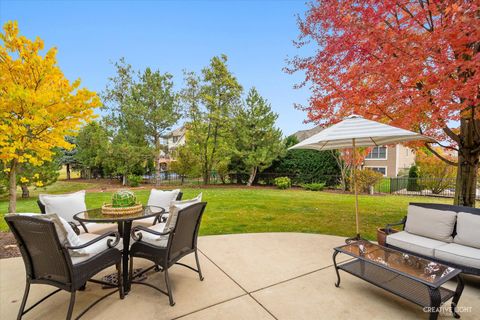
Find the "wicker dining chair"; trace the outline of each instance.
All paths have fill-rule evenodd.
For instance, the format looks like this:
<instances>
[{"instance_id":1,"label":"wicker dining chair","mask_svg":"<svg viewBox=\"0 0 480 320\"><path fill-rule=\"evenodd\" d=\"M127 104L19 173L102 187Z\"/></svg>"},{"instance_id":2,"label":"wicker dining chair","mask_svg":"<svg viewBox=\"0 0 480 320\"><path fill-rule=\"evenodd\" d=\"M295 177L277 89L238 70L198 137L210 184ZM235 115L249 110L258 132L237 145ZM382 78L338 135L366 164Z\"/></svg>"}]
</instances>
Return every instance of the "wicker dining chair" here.
<instances>
[{"instance_id":1,"label":"wicker dining chair","mask_svg":"<svg viewBox=\"0 0 480 320\"><path fill-rule=\"evenodd\" d=\"M25 264L26 274L26 286L17 319L21 319L24 315L45 300L62 290L67 291L71 293L66 319L71 319L75 300L76 291L82 288L87 281L103 284L119 290L120 299L125 298L121 281L121 252L114 247L120 242L120 235L116 232L109 232L99 236L79 246L74 247L61 244L55 226L52 221L35 217L18 215L12 215L4 217L16 240ZM68 250L83 249L102 240L107 242L107 248L99 253L79 260L77 264L73 262ZM44 297L25 310L31 284L41 284L54 286L58 289ZM102 281L90 279L96 274L104 269L114 265L117 269L119 282L117 287ZM77 319L85 313L96 304L118 290L114 290L98 299L80 313ZM104 239L113 235L114 239Z\"/></svg>"},{"instance_id":2,"label":"wicker dining chair","mask_svg":"<svg viewBox=\"0 0 480 320\"><path fill-rule=\"evenodd\" d=\"M130 279L132 279L133 261L133 257L143 258L152 261L155 265L145 270L150 270L154 268L158 271L164 271L167 292L149 283L137 281L131 281L133 283L146 285L155 289L169 297L169 301L171 306L175 304L169 278L168 268L176 264L188 268L198 273L201 281L204 279L201 270L198 257L197 246L198 233L202 217L207 203L205 202L200 202L187 207L179 211L177 221L173 228L160 232L141 226L137 226L133 228L131 234L133 239L137 241L132 244L130 251ZM182 263L178 262L182 258L194 252L197 269ZM157 241L159 237L165 237L166 242L163 246L161 241ZM143 236L143 232L151 235Z\"/></svg>"}]
</instances>

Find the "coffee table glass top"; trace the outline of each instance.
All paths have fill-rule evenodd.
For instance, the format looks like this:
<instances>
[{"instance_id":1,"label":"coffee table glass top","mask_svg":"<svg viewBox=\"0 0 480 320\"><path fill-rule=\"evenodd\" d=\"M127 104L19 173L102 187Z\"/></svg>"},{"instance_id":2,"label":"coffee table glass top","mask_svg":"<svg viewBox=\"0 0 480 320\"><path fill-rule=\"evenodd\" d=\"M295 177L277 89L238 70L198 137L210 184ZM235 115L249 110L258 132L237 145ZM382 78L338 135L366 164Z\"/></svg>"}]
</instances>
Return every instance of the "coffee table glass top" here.
<instances>
[{"instance_id":1,"label":"coffee table glass top","mask_svg":"<svg viewBox=\"0 0 480 320\"><path fill-rule=\"evenodd\" d=\"M396 250L365 241L358 241L335 248L335 250L365 261L367 261L407 276L436 287L444 283L459 274L461 270L409 254Z\"/></svg>"},{"instance_id":2,"label":"coffee table glass top","mask_svg":"<svg viewBox=\"0 0 480 320\"><path fill-rule=\"evenodd\" d=\"M123 215L110 214L106 214L102 212L102 208L97 208L78 213L73 217L77 220L87 222L87 221L94 222L116 222L141 219L155 216L161 214L165 212L164 208L155 206L143 206L142 210L137 213L133 214Z\"/></svg>"}]
</instances>

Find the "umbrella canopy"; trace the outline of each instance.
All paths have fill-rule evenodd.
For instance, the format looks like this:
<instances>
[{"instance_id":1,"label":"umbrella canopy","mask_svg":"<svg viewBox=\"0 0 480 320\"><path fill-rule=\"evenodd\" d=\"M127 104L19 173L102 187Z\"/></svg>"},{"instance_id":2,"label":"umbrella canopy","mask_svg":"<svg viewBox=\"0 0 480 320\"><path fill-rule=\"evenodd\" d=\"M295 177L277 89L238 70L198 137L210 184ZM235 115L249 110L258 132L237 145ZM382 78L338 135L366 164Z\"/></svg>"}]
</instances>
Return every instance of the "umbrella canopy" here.
<instances>
[{"instance_id":1,"label":"umbrella canopy","mask_svg":"<svg viewBox=\"0 0 480 320\"><path fill-rule=\"evenodd\" d=\"M407 141L422 140L430 142L435 142L435 140L429 137L410 131L366 119L357 115L351 115L340 122L316 134L289 148L290 149L301 149L326 150L352 148L354 149L353 156L353 164L355 161L356 147L367 147L398 143ZM356 237L347 239L347 243L350 240L360 240L358 204L358 196L356 178L356 166L353 166L353 185L355 197Z\"/></svg>"},{"instance_id":2,"label":"umbrella canopy","mask_svg":"<svg viewBox=\"0 0 480 320\"><path fill-rule=\"evenodd\" d=\"M303 149L326 150L350 148L354 147L353 142L355 138L355 147L365 147L378 146L416 140L423 140L431 142L435 142L435 140L429 137L410 131L384 124L374 121L365 119L357 115L351 115L340 122L331 126L293 146L289 149Z\"/></svg>"}]
</instances>

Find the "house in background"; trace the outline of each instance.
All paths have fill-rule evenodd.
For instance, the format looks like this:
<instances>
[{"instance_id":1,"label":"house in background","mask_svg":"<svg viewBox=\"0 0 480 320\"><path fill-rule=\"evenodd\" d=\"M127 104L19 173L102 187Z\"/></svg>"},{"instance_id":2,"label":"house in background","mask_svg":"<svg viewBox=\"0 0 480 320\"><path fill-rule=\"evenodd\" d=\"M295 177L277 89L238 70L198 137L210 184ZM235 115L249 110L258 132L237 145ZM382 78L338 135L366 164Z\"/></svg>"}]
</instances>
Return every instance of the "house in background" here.
<instances>
[{"instance_id":1,"label":"house in background","mask_svg":"<svg viewBox=\"0 0 480 320\"><path fill-rule=\"evenodd\" d=\"M395 177L408 174L408 169L415 164L415 151L400 144L397 144L392 146L382 146L374 147L366 157L362 164L362 168L367 168L381 173L386 177ZM300 142L322 131L322 127L318 126L311 129L298 131L293 134Z\"/></svg>"},{"instance_id":2,"label":"house in background","mask_svg":"<svg viewBox=\"0 0 480 320\"><path fill-rule=\"evenodd\" d=\"M162 170L167 170L169 163L174 160L172 156L173 151L180 146L185 145L185 138L186 130L184 126L178 128L161 138L161 143L164 148L160 153L160 157L159 161Z\"/></svg>"},{"instance_id":3,"label":"house in background","mask_svg":"<svg viewBox=\"0 0 480 320\"><path fill-rule=\"evenodd\" d=\"M395 177L408 174L408 169L415 164L415 154L414 150L399 144L391 146L382 146L374 147L366 157L361 167L371 169L381 173L386 177Z\"/></svg>"}]
</instances>

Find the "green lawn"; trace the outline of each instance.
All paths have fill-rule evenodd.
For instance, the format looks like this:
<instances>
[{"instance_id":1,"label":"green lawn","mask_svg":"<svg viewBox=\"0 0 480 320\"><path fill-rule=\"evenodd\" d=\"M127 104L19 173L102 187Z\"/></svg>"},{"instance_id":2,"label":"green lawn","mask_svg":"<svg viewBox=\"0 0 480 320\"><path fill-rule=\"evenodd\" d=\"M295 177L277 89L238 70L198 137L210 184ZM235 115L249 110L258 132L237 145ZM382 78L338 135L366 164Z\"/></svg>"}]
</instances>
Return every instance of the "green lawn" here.
<instances>
[{"instance_id":1,"label":"green lawn","mask_svg":"<svg viewBox=\"0 0 480 320\"><path fill-rule=\"evenodd\" d=\"M234 188L184 188L184 200L196 196L199 192L203 192L203 198L208 204L201 227L201 235L257 232L295 232L318 233L346 236L352 236L355 232L354 201L353 195L327 192L315 192L296 189L287 190ZM361 195L359 199L361 218L361 230L363 235L371 239L375 239L376 228L390 222L398 221L404 216L409 202L427 202L452 203L452 199L447 199L424 197L390 196L379 195L375 196ZM98 207L111 201L111 192L87 193L86 199L88 208ZM17 205L17 212L39 212L36 202L36 198L19 199ZM49 192L63 192L72 191L74 186L76 191L85 186L73 183L59 182L50 188ZM149 194L148 190L135 190L138 200L145 204ZM7 200L0 200L0 211L2 215L6 212L8 205ZM0 219L0 230L5 231L7 228L4 219Z\"/></svg>"}]
</instances>

